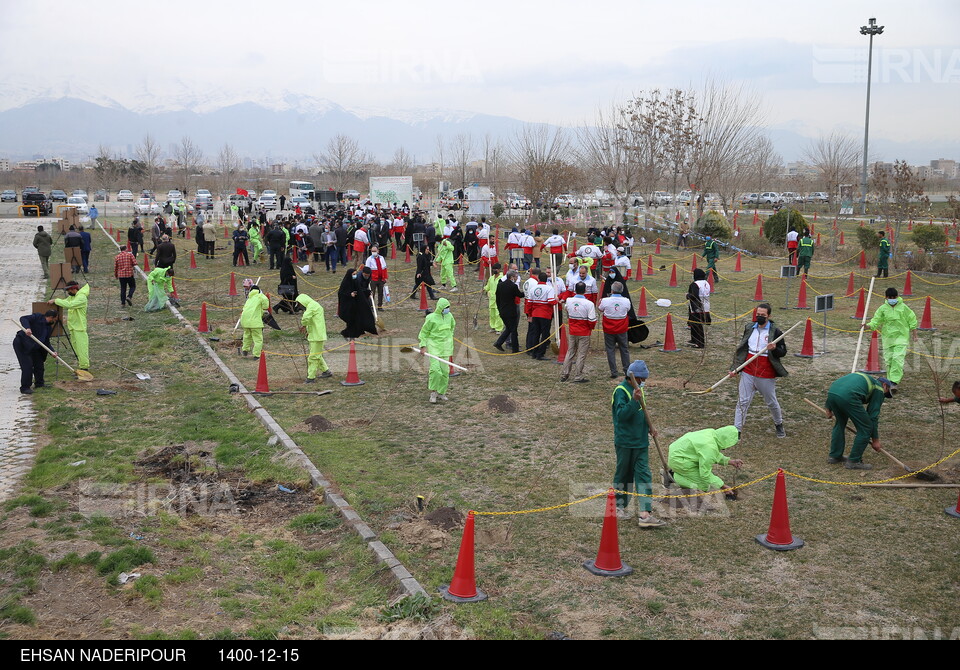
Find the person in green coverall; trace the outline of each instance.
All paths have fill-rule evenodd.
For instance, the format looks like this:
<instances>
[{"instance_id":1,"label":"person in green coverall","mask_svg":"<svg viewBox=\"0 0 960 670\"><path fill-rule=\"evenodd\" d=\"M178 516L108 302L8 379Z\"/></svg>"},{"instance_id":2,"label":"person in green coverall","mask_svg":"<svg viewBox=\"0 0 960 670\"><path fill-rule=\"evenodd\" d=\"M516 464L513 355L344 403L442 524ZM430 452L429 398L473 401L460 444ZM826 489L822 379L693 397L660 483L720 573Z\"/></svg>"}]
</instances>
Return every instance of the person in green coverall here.
<instances>
[{"instance_id":1,"label":"person in green coverall","mask_svg":"<svg viewBox=\"0 0 960 670\"><path fill-rule=\"evenodd\" d=\"M496 290L503 275L501 271L502 267L500 263L494 263L491 269L491 275L484 286L483 291L487 293L488 297L489 323L491 330L498 333L502 331L505 327L498 310L496 302Z\"/></svg>"},{"instance_id":2,"label":"person in green coverall","mask_svg":"<svg viewBox=\"0 0 960 670\"><path fill-rule=\"evenodd\" d=\"M712 271L714 280L714 283L719 283L719 277L716 268L716 263L720 256L718 243L708 235L705 237L703 257L707 262L708 271Z\"/></svg>"},{"instance_id":3,"label":"person in green coverall","mask_svg":"<svg viewBox=\"0 0 960 670\"><path fill-rule=\"evenodd\" d=\"M332 376L322 354L324 345L327 339L327 335L323 308L317 301L302 292L295 300L306 309L301 318L300 331L308 336L309 350L306 383L314 383L318 372L321 378L328 378Z\"/></svg>"},{"instance_id":4,"label":"person in green coverall","mask_svg":"<svg viewBox=\"0 0 960 670\"><path fill-rule=\"evenodd\" d=\"M652 480L648 460L649 435L656 437L657 433L649 425L640 402L643 384L649 375L649 369L643 360L635 360L629 366L624 381L614 389L611 399L611 407L614 430L614 444L617 462L613 486L617 491L630 491L631 484L637 493L650 494ZM661 527L667 524L651 514L651 498L639 497L639 526L645 528ZM617 493L617 518L630 518L627 494ZM629 379L631 373L641 386L641 390L635 390Z\"/></svg>"},{"instance_id":5,"label":"person in green coverall","mask_svg":"<svg viewBox=\"0 0 960 670\"><path fill-rule=\"evenodd\" d=\"M259 291L259 286L253 285L250 290L246 301L242 309L240 323L243 328L243 336L241 352L245 357L251 350L251 344L254 358L259 358L263 345L263 312L269 308L269 299Z\"/></svg>"},{"instance_id":6,"label":"person in green coverall","mask_svg":"<svg viewBox=\"0 0 960 670\"><path fill-rule=\"evenodd\" d=\"M879 416L884 399L892 397L890 380L882 377L876 379L864 373L852 373L843 376L830 385L826 401L827 417L836 419L832 430L831 446L828 463L833 464L843 463L847 469L868 470L873 466L862 462L862 455L869 441L875 451L880 451L881 445L878 432ZM845 444L845 431L848 420L853 422L857 432L848 458L844 458Z\"/></svg>"},{"instance_id":7,"label":"person in green coverall","mask_svg":"<svg viewBox=\"0 0 960 670\"><path fill-rule=\"evenodd\" d=\"M669 445L668 452L668 466L677 485L681 487L705 492L717 490L726 491L730 490L719 477L713 473L713 465L731 465L738 469L744 465L741 459L730 459L721 452L739 443L740 433L733 425L715 429L705 429L687 433Z\"/></svg>"},{"instance_id":8,"label":"person in green coverall","mask_svg":"<svg viewBox=\"0 0 960 670\"><path fill-rule=\"evenodd\" d=\"M147 284L148 300L144 308L144 312L153 312L163 310L168 299L169 292L172 291L172 280L168 273L171 268L165 267L157 267L148 274L147 279Z\"/></svg>"},{"instance_id":9,"label":"person in green coverall","mask_svg":"<svg viewBox=\"0 0 960 670\"><path fill-rule=\"evenodd\" d=\"M448 239L443 239L437 246L436 263L440 264L440 282L445 290L449 282L451 292L456 291L457 283L453 273L454 247L452 242Z\"/></svg>"},{"instance_id":10,"label":"person in green coverall","mask_svg":"<svg viewBox=\"0 0 960 670\"><path fill-rule=\"evenodd\" d=\"M797 260L797 273L800 274L802 272L805 276L809 274L811 262L814 252L814 241L808 228L799 241L799 250Z\"/></svg>"},{"instance_id":11,"label":"person in green coverall","mask_svg":"<svg viewBox=\"0 0 960 670\"><path fill-rule=\"evenodd\" d=\"M437 356L445 360L453 355L454 343L454 335L456 322L451 312L450 303L446 298L440 298L437 303L435 311L427 315L418 336L421 351ZM446 401L450 369L448 365L436 359L431 359L428 380L428 388L431 392L429 402L435 404L439 399Z\"/></svg>"},{"instance_id":12,"label":"person in green coverall","mask_svg":"<svg viewBox=\"0 0 960 670\"><path fill-rule=\"evenodd\" d=\"M72 346L78 358L78 368L85 371L89 370L90 363L89 354L89 342L87 330L87 310L90 285L85 285L81 288L77 281L71 281L66 284L66 290L69 297L49 300L49 304L58 306L68 310L66 328Z\"/></svg>"},{"instance_id":13,"label":"person in green coverall","mask_svg":"<svg viewBox=\"0 0 960 670\"><path fill-rule=\"evenodd\" d=\"M264 248L260 233L260 225L252 221L248 231L248 235L251 246L251 253L252 263L256 264L260 259L260 257Z\"/></svg>"},{"instance_id":14,"label":"person in green coverall","mask_svg":"<svg viewBox=\"0 0 960 670\"><path fill-rule=\"evenodd\" d=\"M876 277L888 277L888 268L891 246L890 242L885 237L885 231L879 231L878 236L880 237Z\"/></svg>"},{"instance_id":15,"label":"person in green coverall","mask_svg":"<svg viewBox=\"0 0 960 670\"><path fill-rule=\"evenodd\" d=\"M893 391L896 391L903 376L903 369L909 343L912 334L915 338L918 321L916 315L899 297L897 289L891 287L885 290L886 302L878 308L867 327L880 333L882 338L883 352L887 372L886 377L891 380Z\"/></svg>"}]
</instances>

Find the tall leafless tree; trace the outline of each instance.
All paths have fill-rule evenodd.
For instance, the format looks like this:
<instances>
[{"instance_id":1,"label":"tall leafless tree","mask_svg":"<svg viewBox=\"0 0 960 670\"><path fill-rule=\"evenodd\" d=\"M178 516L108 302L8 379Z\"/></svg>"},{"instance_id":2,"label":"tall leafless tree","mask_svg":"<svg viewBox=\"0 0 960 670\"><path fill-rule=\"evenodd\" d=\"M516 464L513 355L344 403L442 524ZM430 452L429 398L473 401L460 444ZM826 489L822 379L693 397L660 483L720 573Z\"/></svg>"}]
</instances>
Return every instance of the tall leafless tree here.
<instances>
[{"instance_id":1,"label":"tall leafless tree","mask_svg":"<svg viewBox=\"0 0 960 670\"><path fill-rule=\"evenodd\" d=\"M329 176L336 191L342 192L351 180L357 178L363 171L367 165L369 159L356 140L342 134L338 134L329 141L324 151L314 154L313 157L322 172Z\"/></svg>"},{"instance_id":2,"label":"tall leafless tree","mask_svg":"<svg viewBox=\"0 0 960 670\"><path fill-rule=\"evenodd\" d=\"M612 196L624 210L631 205L629 196L639 191L642 184L642 167L639 157L639 153L631 148L630 133L624 119L624 109L613 105L608 109L599 108L592 125L583 126L577 130L579 142L577 153L580 162L593 180Z\"/></svg>"},{"instance_id":3,"label":"tall leafless tree","mask_svg":"<svg viewBox=\"0 0 960 670\"><path fill-rule=\"evenodd\" d=\"M554 197L575 184L579 176L571 163L570 142L564 129L543 124L525 124L516 131L509 148L510 157L518 172L519 181L527 196L535 202L539 201L549 211Z\"/></svg>"},{"instance_id":4,"label":"tall leafless tree","mask_svg":"<svg viewBox=\"0 0 960 670\"><path fill-rule=\"evenodd\" d=\"M135 151L137 159L143 164L147 186L152 191L156 191L156 184L157 176L161 168L162 151L160 146L148 132L137 146Z\"/></svg>"},{"instance_id":5,"label":"tall leafless tree","mask_svg":"<svg viewBox=\"0 0 960 670\"><path fill-rule=\"evenodd\" d=\"M637 95L621 109L618 129L621 133L621 140L638 169L638 188L647 201L652 201L653 192L659 187L665 171L665 148L668 134L664 95L658 88Z\"/></svg>"},{"instance_id":6,"label":"tall leafless tree","mask_svg":"<svg viewBox=\"0 0 960 670\"><path fill-rule=\"evenodd\" d=\"M225 143L220 149L217 157L216 168L219 175L218 180L218 187L220 192L225 193L236 188L236 181L240 173L241 166L241 162L238 155L229 143Z\"/></svg>"},{"instance_id":7,"label":"tall leafless tree","mask_svg":"<svg viewBox=\"0 0 960 670\"><path fill-rule=\"evenodd\" d=\"M177 187L183 190L184 198L191 194L194 176L202 171L204 156L202 150L188 136L184 136L174 149L175 173L178 179Z\"/></svg>"},{"instance_id":8,"label":"tall leafless tree","mask_svg":"<svg viewBox=\"0 0 960 670\"><path fill-rule=\"evenodd\" d=\"M877 196L880 209L888 220L892 219L896 224L892 253L895 260L903 222L921 217L929 211L929 199L925 192L925 180L917 175L905 160L895 160L892 172L882 169L874 169L871 181L871 188Z\"/></svg>"},{"instance_id":9,"label":"tall leafless tree","mask_svg":"<svg viewBox=\"0 0 960 670\"><path fill-rule=\"evenodd\" d=\"M857 178L862 152L859 141L845 134L838 132L834 132L827 136L820 135L818 139L809 143L804 149L804 158L819 171L822 183L827 193L832 197L840 196L841 185L859 183Z\"/></svg>"},{"instance_id":10,"label":"tall leafless tree","mask_svg":"<svg viewBox=\"0 0 960 670\"><path fill-rule=\"evenodd\" d=\"M472 135L468 134L458 134L453 140L451 147L451 157L458 181L454 188L463 188L467 186L468 182L468 178L469 164L473 156L474 144Z\"/></svg>"},{"instance_id":11,"label":"tall leafless tree","mask_svg":"<svg viewBox=\"0 0 960 670\"><path fill-rule=\"evenodd\" d=\"M763 192L769 181L781 172L782 158L775 148L771 140L766 135L760 135L754 143L750 156L751 172L751 179L758 194Z\"/></svg>"},{"instance_id":12,"label":"tall leafless tree","mask_svg":"<svg viewBox=\"0 0 960 670\"><path fill-rule=\"evenodd\" d=\"M413 164L412 157L403 146L397 148L393 155L392 168L395 176L407 176L411 174L413 169Z\"/></svg>"}]
</instances>

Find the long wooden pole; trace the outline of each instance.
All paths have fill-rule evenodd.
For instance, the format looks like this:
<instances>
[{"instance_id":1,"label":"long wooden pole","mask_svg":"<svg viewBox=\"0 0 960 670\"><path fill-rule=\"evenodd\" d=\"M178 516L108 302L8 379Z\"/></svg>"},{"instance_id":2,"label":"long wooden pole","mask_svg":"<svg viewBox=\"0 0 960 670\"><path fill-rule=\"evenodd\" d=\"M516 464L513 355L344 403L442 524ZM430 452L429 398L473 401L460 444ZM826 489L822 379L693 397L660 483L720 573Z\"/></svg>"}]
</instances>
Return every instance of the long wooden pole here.
<instances>
[{"instance_id":1,"label":"long wooden pole","mask_svg":"<svg viewBox=\"0 0 960 670\"><path fill-rule=\"evenodd\" d=\"M863 336L869 311L869 306L871 299L874 285L876 277L872 277L868 291L864 312L862 317L856 350L852 365L851 372L852 373L856 372L860 353L862 345Z\"/></svg>"}]
</instances>

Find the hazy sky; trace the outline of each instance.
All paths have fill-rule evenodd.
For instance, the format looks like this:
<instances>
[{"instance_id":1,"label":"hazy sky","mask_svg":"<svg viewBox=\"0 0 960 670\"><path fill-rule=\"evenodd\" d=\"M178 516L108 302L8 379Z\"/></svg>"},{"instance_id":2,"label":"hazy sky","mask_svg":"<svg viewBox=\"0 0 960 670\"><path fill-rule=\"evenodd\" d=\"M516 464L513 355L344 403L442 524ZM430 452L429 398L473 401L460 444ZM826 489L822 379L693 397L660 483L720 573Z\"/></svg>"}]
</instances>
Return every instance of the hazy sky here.
<instances>
[{"instance_id":1,"label":"hazy sky","mask_svg":"<svg viewBox=\"0 0 960 670\"><path fill-rule=\"evenodd\" d=\"M2 0L3 18L0 28L0 87L70 83L120 100L192 90L251 89L299 92L350 107L459 109L555 123L577 123L590 117L595 109L645 88L683 86L712 76L752 88L771 125L787 126L809 136L838 127L862 132L868 39L857 31L873 15L887 29L875 42L872 131L896 141L957 139L960 102L960 4L957 0L781 3L753 1L620 2L615 0L534 2L491 0L482 3L367 1L345 2L178 0L157 3L120 1Z\"/></svg>"}]
</instances>

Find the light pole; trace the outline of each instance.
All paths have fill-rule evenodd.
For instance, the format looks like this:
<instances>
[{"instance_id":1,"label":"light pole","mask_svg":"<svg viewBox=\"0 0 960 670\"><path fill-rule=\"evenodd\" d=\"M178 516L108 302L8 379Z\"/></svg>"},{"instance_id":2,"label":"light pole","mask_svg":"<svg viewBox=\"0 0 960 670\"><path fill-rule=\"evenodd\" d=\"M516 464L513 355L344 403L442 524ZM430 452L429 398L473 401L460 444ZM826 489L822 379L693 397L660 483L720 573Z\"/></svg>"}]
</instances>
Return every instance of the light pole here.
<instances>
[{"instance_id":1,"label":"light pole","mask_svg":"<svg viewBox=\"0 0 960 670\"><path fill-rule=\"evenodd\" d=\"M872 49L873 39L875 35L883 34L884 26L876 26L876 18L870 18L867 26L861 26L860 33L869 36L867 88L865 121L864 144L862 160L862 182L861 186L862 198L862 203L861 214L866 215L867 175L867 164L868 144L869 126L870 96L872 73Z\"/></svg>"}]
</instances>

